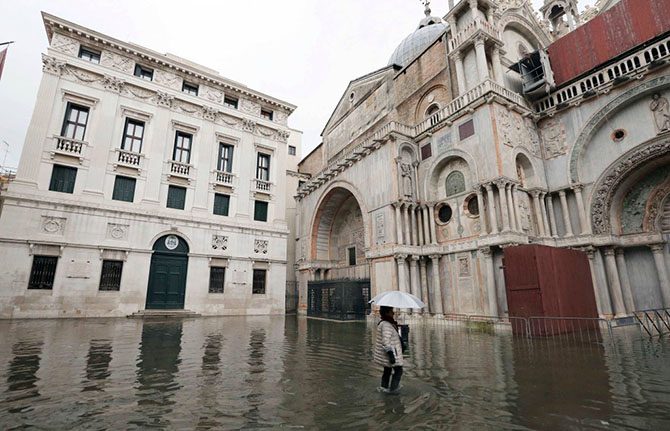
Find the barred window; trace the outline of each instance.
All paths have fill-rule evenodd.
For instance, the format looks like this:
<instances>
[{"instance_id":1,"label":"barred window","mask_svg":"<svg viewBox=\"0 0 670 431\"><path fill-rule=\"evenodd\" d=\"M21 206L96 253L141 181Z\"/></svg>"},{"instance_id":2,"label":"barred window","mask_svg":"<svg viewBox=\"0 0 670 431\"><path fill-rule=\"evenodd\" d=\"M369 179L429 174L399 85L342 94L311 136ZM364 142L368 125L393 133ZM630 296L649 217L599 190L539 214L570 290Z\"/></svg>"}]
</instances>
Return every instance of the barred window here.
<instances>
[{"instance_id":1,"label":"barred window","mask_svg":"<svg viewBox=\"0 0 670 431\"><path fill-rule=\"evenodd\" d=\"M225 273L225 267L211 267L210 270L209 289L209 293L224 293Z\"/></svg>"},{"instance_id":2,"label":"barred window","mask_svg":"<svg viewBox=\"0 0 670 431\"><path fill-rule=\"evenodd\" d=\"M253 269L253 279L252 294L265 294L266 290L266 269Z\"/></svg>"},{"instance_id":3,"label":"barred window","mask_svg":"<svg viewBox=\"0 0 670 431\"><path fill-rule=\"evenodd\" d=\"M101 276L99 288L100 291L119 291L120 289L121 280L123 265L123 261L111 260L103 260Z\"/></svg>"},{"instance_id":4,"label":"barred window","mask_svg":"<svg viewBox=\"0 0 670 431\"><path fill-rule=\"evenodd\" d=\"M52 256L45 256L35 255L33 259L29 282L28 285L28 289L52 290L54 281L58 257Z\"/></svg>"}]
</instances>

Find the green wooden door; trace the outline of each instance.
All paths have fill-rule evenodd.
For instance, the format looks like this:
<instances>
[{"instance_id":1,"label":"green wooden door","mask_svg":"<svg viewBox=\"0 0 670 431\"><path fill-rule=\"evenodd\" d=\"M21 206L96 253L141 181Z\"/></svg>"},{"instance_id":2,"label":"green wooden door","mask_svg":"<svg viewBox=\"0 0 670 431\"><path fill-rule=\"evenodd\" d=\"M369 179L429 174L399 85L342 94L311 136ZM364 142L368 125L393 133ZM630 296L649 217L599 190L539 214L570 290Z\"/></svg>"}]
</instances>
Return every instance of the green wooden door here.
<instances>
[{"instance_id":1,"label":"green wooden door","mask_svg":"<svg viewBox=\"0 0 670 431\"><path fill-rule=\"evenodd\" d=\"M150 273L146 309L183 309L186 284L186 279L188 259L187 256L171 256L158 253L154 253L152 257Z\"/></svg>"}]
</instances>

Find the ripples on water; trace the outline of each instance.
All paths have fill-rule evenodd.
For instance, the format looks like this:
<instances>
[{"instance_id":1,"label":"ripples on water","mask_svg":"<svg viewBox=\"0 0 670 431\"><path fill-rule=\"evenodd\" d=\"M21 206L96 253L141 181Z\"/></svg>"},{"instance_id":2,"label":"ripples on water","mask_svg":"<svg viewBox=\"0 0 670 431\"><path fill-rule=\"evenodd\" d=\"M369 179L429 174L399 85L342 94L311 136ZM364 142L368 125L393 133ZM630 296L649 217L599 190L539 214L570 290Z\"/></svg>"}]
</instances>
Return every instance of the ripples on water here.
<instances>
[{"instance_id":1,"label":"ripples on water","mask_svg":"<svg viewBox=\"0 0 670 431\"><path fill-rule=\"evenodd\" d=\"M151 323L134 320L53 320L0 322L0 429L137 429L141 428L202 429L312 428L375 429L670 429L670 342L645 339L635 330L618 333L614 340L575 346L547 340L530 343L508 336L466 332L452 327L412 325L411 349L400 395L392 396L377 393L381 370L371 362L374 325L359 323L335 323L286 317L258 317L250 318L215 318Z\"/></svg>"}]
</instances>

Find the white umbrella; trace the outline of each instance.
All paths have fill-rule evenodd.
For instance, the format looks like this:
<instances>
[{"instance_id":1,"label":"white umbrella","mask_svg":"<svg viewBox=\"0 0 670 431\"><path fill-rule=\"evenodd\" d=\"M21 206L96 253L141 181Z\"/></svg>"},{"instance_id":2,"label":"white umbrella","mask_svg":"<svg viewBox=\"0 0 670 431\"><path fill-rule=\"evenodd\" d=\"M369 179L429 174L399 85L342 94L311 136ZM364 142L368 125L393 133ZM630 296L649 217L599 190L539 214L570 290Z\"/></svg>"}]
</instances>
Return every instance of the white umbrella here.
<instances>
[{"instance_id":1,"label":"white umbrella","mask_svg":"<svg viewBox=\"0 0 670 431\"><path fill-rule=\"evenodd\" d=\"M397 291L388 291L378 295L368 302L373 303L379 306L385 306L404 309L410 308L413 309L421 309L427 305L414 295L405 292Z\"/></svg>"}]
</instances>

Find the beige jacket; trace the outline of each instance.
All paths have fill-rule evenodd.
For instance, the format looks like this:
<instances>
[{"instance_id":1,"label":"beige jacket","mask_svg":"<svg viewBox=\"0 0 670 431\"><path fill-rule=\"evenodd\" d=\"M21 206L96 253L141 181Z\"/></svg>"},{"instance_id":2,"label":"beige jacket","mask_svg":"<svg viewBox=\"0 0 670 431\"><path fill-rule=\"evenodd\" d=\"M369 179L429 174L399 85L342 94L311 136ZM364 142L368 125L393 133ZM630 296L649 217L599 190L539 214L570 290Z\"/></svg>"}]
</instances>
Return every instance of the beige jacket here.
<instances>
[{"instance_id":1,"label":"beige jacket","mask_svg":"<svg viewBox=\"0 0 670 431\"><path fill-rule=\"evenodd\" d=\"M400 335L395 329L392 324L386 321L381 321L377 326L376 341L374 351L374 362L383 367L402 366L404 363L402 353L402 347ZM388 348L393 349L396 360L395 364L391 364L387 353L386 352Z\"/></svg>"}]
</instances>

